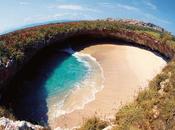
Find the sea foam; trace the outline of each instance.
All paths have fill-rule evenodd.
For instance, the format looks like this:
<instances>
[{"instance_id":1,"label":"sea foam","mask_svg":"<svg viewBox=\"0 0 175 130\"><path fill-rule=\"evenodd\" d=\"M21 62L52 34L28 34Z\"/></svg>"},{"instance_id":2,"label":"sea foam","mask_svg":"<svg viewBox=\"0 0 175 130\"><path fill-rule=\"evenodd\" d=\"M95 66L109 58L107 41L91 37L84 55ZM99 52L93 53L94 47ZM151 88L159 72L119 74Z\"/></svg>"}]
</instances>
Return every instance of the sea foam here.
<instances>
[{"instance_id":1,"label":"sea foam","mask_svg":"<svg viewBox=\"0 0 175 130\"><path fill-rule=\"evenodd\" d=\"M88 69L88 70L84 78L80 81L72 85L75 86L68 92L67 93L61 101L54 100L49 103L49 109L48 114L49 120L53 120L58 117L65 114L70 113L74 111L79 109L83 109L86 104L94 100L95 100L95 94L103 89L104 77L103 70L101 66L95 58L88 54L85 54L80 52L76 52L71 49L73 48L68 48L60 51L68 53L77 58L77 60L85 65Z\"/></svg>"}]
</instances>

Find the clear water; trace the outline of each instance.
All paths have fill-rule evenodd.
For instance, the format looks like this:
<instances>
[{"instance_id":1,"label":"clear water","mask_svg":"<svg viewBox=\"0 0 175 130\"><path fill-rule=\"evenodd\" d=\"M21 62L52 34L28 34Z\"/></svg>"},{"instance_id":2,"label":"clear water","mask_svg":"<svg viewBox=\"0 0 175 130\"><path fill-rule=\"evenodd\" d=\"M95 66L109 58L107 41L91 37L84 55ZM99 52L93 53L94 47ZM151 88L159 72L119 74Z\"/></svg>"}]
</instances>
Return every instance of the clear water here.
<instances>
[{"instance_id":1,"label":"clear water","mask_svg":"<svg viewBox=\"0 0 175 130\"><path fill-rule=\"evenodd\" d=\"M46 84L45 82L44 86L46 90L47 95L48 93L48 97L51 96L57 95L58 96L65 92L69 90L73 87L74 87L74 84L82 80L85 76L88 70L87 66L85 66L83 62L78 61L77 58L71 55L70 57L63 61L60 65L55 67L54 71L52 73L46 81Z\"/></svg>"},{"instance_id":2,"label":"clear water","mask_svg":"<svg viewBox=\"0 0 175 130\"><path fill-rule=\"evenodd\" d=\"M75 56L62 52L53 51L50 55L50 52L36 59L29 64L27 68L23 68L25 69L19 74L20 76L10 85L13 86L18 86L19 90L15 89L14 90L11 100L9 101L12 102L14 110L19 119L24 120L35 122L42 124L47 124L48 122L48 116L47 114L49 109L48 106L48 102L52 97L56 96L59 104L59 100L62 100L65 95L74 87L77 82L79 82L84 79L88 71L89 70L87 65L75 57Z\"/></svg>"}]
</instances>

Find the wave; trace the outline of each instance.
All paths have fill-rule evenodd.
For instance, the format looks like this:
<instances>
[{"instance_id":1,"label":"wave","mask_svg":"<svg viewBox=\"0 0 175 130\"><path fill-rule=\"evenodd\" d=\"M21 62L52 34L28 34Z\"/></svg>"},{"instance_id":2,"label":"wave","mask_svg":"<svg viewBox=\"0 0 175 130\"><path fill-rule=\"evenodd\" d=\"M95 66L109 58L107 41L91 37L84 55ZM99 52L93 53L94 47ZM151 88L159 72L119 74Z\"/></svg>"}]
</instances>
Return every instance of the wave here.
<instances>
[{"instance_id":1,"label":"wave","mask_svg":"<svg viewBox=\"0 0 175 130\"><path fill-rule=\"evenodd\" d=\"M72 56L76 57L78 61L84 64L88 69L87 73L83 80L82 80L79 82L75 83L73 89L72 89L63 96L65 97L62 97L62 100L58 102L56 97L51 99L49 105L49 110L48 114L49 120L54 120L54 118L56 118L65 114L70 113L76 110L82 109L86 106L85 105L94 100L95 100L95 97L96 93L102 90L104 86L103 87L104 81L104 75L103 70L101 66L95 58L88 54L85 54L80 52L76 52L70 48L66 48L68 49L60 50L72 55Z\"/></svg>"}]
</instances>

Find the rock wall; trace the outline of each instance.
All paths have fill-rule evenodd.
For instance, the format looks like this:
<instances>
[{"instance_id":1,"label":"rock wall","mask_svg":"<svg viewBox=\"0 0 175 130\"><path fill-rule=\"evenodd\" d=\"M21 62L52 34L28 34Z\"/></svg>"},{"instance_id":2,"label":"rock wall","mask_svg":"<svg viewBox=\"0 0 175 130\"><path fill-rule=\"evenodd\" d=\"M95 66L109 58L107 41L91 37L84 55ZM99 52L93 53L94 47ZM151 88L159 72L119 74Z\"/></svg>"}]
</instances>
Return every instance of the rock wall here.
<instances>
[{"instance_id":1,"label":"rock wall","mask_svg":"<svg viewBox=\"0 0 175 130\"><path fill-rule=\"evenodd\" d=\"M59 44L59 42L63 41L71 37L81 35L90 35L94 37L106 37L118 39L121 39L125 41L130 42L130 44L140 45L145 46L151 49L151 50L155 50L163 54L167 57L171 58L174 57L174 51L171 47L161 43L161 42L156 40L150 36L149 36L145 34L140 34L133 32L135 31L123 30L109 30L103 29L105 30L101 30L95 29L97 30L82 30L75 32L71 32L63 34L58 34L44 41L38 41L34 44L33 44L32 48L36 48L30 50L30 53L26 53L24 56L23 62L22 60L19 66L16 62L15 60L9 60L4 68L1 68L0 73L0 92L3 88L3 87L7 85L7 84L19 70L40 50L43 48L53 44ZM65 44L63 45L59 45L62 46L66 46Z\"/></svg>"},{"instance_id":2,"label":"rock wall","mask_svg":"<svg viewBox=\"0 0 175 130\"><path fill-rule=\"evenodd\" d=\"M130 43L130 44L135 45L143 46L147 47L152 50L155 50L163 54L167 57L172 58L174 57L174 51L171 47L156 40L152 37L146 34L139 34L133 31L127 30L117 29L119 30L110 30L104 29L102 30L97 29L93 30L79 30L75 32L71 32L67 33L57 34L52 37L43 41L37 41L35 45L34 43L32 47L36 49L31 49L30 53L25 53L23 61L21 61L19 65L15 60L9 60L4 68L1 68L0 73L0 94L2 94L2 91L9 82L22 67L26 64L27 64L30 59L38 52L42 49L51 45L57 44L61 47L67 46L66 44L62 45L59 45L60 42L72 37L76 36L87 35L93 36L94 38L98 37L103 38L103 37L107 38L111 38L123 40ZM0 117L0 126L1 126L5 129L10 130L30 128L33 129L43 129L43 127L35 125L32 125L31 123L24 121L12 121L6 118L2 117L1 119Z\"/></svg>"}]
</instances>

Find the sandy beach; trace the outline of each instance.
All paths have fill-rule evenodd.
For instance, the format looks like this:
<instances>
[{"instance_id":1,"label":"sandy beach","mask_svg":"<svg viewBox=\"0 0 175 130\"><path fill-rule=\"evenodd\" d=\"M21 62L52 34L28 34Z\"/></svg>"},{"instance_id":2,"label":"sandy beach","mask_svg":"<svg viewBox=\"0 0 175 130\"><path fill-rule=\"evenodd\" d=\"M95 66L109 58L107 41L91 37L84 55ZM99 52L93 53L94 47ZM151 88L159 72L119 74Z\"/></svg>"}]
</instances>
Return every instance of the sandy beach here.
<instances>
[{"instance_id":1,"label":"sandy beach","mask_svg":"<svg viewBox=\"0 0 175 130\"><path fill-rule=\"evenodd\" d=\"M88 47L81 51L83 53L89 54L95 58L99 63L103 69L104 75L104 88L95 95L95 100L85 105L84 109L74 111L68 114L58 117L54 122L50 122L50 126L53 128L61 127L62 128L70 128L75 127L81 125L86 118L91 117L95 115L100 117L103 119L114 119L117 111L121 106L134 100L134 98L141 89L147 88L148 81L157 75L166 64L166 63L162 58L149 51L135 47L128 46L124 45L114 45L107 43L100 45L95 45Z\"/></svg>"}]
</instances>

